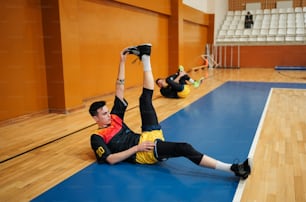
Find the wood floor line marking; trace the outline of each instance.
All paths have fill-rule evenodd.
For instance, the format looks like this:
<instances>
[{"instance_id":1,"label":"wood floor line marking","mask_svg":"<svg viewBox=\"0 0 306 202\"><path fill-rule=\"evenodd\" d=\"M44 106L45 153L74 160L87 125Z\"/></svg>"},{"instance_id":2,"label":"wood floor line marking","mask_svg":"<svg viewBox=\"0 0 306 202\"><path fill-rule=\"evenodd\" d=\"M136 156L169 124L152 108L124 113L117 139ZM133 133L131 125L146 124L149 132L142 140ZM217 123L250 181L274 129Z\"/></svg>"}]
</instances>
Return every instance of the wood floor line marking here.
<instances>
[{"instance_id":1,"label":"wood floor line marking","mask_svg":"<svg viewBox=\"0 0 306 202\"><path fill-rule=\"evenodd\" d=\"M273 88L271 88L262 114L253 140L248 156L252 168L253 164L253 160L255 152L258 142L261 132L264 122L267 113L268 105L269 107L271 97L273 93ZM240 202L244 190L247 182L247 180L240 180L235 193L233 200L233 202Z\"/></svg>"},{"instance_id":2,"label":"wood floor line marking","mask_svg":"<svg viewBox=\"0 0 306 202\"><path fill-rule=\"evenodd\" d=\"M40 148L42 147L50 144L65 138L79 132L91 127L95 125L95 123L93 123L77 130L73 131L69 133L54 139L47 142L34 147L23 152L17 154L13 156L12 156L0 161L0 164L4 163L8 161L23 155ZM136 105L126 110L127 111L133 110L134 109L138 107L138 105ZM160 97L157 97L152 100L158 99Z\"/></svg>"}]
</instances>

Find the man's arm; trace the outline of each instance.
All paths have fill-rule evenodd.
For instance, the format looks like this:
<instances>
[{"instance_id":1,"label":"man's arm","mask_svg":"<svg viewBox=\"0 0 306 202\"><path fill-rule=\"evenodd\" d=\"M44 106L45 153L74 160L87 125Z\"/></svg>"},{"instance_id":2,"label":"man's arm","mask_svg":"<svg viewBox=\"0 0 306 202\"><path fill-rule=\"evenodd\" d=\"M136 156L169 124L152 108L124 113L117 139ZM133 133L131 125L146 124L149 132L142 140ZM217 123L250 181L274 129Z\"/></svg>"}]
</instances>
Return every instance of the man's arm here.
<instances>
[{"instance_id":1,"label":"man's arm","mask_svg":"<svg viewBox=\"0 0 306 202\"><path fill-rule=\"evenodd\" d=\"M136 153L139 152L149 151L154 149L155 144L153 142L149 141L145 141L126 150L119 152L115 153L111 153L111 152L104 141L103 138L98 135L94 134L92 135L91 136L91 146L95 154L98 163L104 163L106 162L110 164L115 164L125 160Z\"/></svg>"},{"instance_id":2,"label":"man's arm","mask_svg":"<svg viewBox=\"0 0 306 202\"><path fill-rule=\"evenodd\" d=\"M115 164L125 160L126 159L138 152L147 151L153 150L155 145L153 142L147 141L145 141L140 144L134 146L124 151L116 153L110 154L106 159L106 161L110 164Z\"/></svg>"},{"instance_id":3,"label":"man's arm","mask_svg":"<svg viewBox=\"0 0 306 202\"><path fill-rule=\"evenodd\" d=\"M127 50L125 48L120 54L120 61L119 65L118 74L116 82L116 95L119 99L123 101L124 96L124 92L125 74L125 64L127 52L125 54L123 53Z\"/></svg>"},{"instance_id":4,"label":"man's arm","mask_svg":"<svg viewBox=\"0 0 306 202\"><path fill-rule=\"evenodd\" d=\"M166 81L169 86L171 86L172 89L178 92L183 90L184 86L184 85L179 83L179 79L185 74L183 73L178 73L180 74L175 77L177 78L172 77L175 75L172 75L166 78Z\"/></svg>"}]
</instances>

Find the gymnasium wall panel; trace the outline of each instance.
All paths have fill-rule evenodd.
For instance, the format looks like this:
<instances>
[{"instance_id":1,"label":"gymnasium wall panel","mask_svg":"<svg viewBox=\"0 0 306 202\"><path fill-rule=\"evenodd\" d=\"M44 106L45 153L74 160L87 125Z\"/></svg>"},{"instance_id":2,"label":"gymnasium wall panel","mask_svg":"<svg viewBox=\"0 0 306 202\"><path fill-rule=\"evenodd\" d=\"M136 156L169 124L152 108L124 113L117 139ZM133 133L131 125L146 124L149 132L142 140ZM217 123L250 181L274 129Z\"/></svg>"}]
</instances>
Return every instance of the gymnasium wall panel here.
<instances>
[{"instance_id":1,"label":"gymnasium wall panel","mask_svg":"<svg viewBox=\"0 0 306 202\"><path fill-rule=\"evenodd\" d=\"M12 0L8 1L0 1L0 14L1 18L0 29L0 90L1 94L0 117L0 121L27 114L46 111L48 107L44 54L41 12L40 1L36 0L29 1L25 0Z\"/></svg>"},{"instance_id":2,"label":"gymnasium wall panel","mask_svg":"<svg viewBox=\"0 0 306 202\"><path fill-rule=\"evenodd\" d=\"M169 61L181 62L188 67L196 66L200 62L196 59L203 53L207 38L213 35L211 16L184 5L183 10L181 4L177 13L180 18L170 18L174 9L178 9L176 1L170 0L145 1L129 0L47 0L14 0L10 1L0 1L1 29L0 33L1 95L0 121L5 121L25 115L32 115L38 113L56 112L67 113L85 106L83 101L114 92L120 54L121 50L128 46L148 42L152 43L152 54L151 59L154 77L165 77L171 72ZM137 57L130 54L127 59L126 66L126 88L140 86L142 82L142 66L140 62L132 63ZM172 36L180 36L179 41L170 42ZM171 20L172 25L179 24L179 28L169 26ZM178 53L174 57L170 56L170 51ZM177 69L177 65L173 65L173 69ZM181 31L186 33L176 33Z\"/></svg>"},{"instance_id":3,"label":"gymnasium wall panel","mask_svg":"<svg viewBox=\"0 0 306 202\"><path fill-rule=\"evenodd\" d=\"M167 43L168 37L168 17L154 12L112 2L80 1L79 7L79 31L80 57L81 74L80 89L82 89L83 98L86 99L108 93L114 92L115 88L115 83L119 61L119 55L121 50L127 46L135 45L148 42L152 44L152 55L151 60L154 74L163 76L167 74L168 55L168 47ZM129 55L126 65L126 87L138 86L142 84L142 64L138 61L132 65L132 61L138 57Z\"/></svg>"}]
</instances>

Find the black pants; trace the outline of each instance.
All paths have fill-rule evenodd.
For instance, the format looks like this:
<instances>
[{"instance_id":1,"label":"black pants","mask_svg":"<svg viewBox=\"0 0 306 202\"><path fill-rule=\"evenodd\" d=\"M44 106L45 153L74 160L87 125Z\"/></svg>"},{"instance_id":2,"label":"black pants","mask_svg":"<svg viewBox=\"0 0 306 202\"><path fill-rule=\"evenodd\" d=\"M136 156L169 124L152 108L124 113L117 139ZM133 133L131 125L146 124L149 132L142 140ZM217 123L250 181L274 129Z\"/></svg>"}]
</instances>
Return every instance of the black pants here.
<instances>
[{"instance_id":1,"label":"black pants","mask_svg":"<svg viewBox=\"0 0 306 202\"><path fill-rule=\"evenodd\" d=\"M203 154L194 149L191 145L187 143L169 142L165 141L157 140L155 150L156 159L161 160L176 157L185 157L193 162L198 165L203 157ZM140 112L141 116L142 124L142 131L160 130L161 128L157 117L156 112L152 103L153 90L148 90L150 89L143 88L143 92L139 99Z\"/></svg>"}]
</instances>

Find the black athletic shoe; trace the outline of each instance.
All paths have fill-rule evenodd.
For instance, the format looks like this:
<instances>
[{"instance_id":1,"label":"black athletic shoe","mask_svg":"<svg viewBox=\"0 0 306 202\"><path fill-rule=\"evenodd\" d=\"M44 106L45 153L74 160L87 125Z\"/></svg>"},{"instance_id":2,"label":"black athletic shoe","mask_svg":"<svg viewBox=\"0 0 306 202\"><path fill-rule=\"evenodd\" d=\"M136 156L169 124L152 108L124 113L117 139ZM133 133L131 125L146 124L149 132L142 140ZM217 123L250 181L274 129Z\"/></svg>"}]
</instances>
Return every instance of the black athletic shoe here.
<instances>
[{"instance_id":1,"label":"black athletic shoe","mask_svg":"<svg viewBox=\"0 0 306 202\"><path fill-rule=\"evenodd\" d=\"M150 56L151 52L151 47L152 45L148 43L149 44L142 44L135 47L128 48L130 49L129 52L131 54L135 54L133 55L139 56L137 57L141 60L143 55L147 55Z\"/></svg>"},{"instance_id":2,"label":"black athletic shoe","mask_svg":"<svg viewBox=\"0 0 306 202\"><path fill-rule=\"evenodd\" d=\"M122 53L125 55L126 53L130 54L139 55L140 53L138 49L136 48L138 47L130 47Z\"/></svg>"},{"instance_id":3,"label":"black athletic shoe","mask_svg":"<svg viewBox=\"0 0 306 202\"><path fill-rule=\"evenodd\" d=\"M251 167L249 163L249 159L246 159L243 163L239 164L232 164L231 169L235 174L237 176L242 178L243 179L247 179L248 177L251 173Z\"/></svg>"},{"instance_id":4,"label":"black athletic shoe","mask_svg":"<svg viewBox=\"0 0 306 202\"><path fill-rule=\"evenodd\" d=\"M150 56L151 52L151 49L152 45L148 43L149 44L144 44L137 46L137 50L138 49L140 53L140 55L139 53L140 60L142 55L146 55Z\"/></svg>"}]
</instances>

